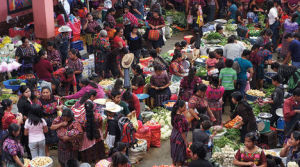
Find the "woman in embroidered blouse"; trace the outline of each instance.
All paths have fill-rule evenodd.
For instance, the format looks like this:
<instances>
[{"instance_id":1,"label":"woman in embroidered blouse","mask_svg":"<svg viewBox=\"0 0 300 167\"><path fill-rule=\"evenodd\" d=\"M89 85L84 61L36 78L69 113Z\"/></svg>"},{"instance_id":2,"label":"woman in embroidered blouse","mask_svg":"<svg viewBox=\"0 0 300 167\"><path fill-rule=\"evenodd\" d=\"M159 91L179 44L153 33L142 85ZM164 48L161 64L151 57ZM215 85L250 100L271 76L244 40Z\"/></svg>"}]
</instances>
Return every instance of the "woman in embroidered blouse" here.
<instances>
[{"instance_id":1,"label":"woman in embroidered blouse","mask_svg":"<svg viewBox=\"0 0 300 167\"><path fill-rule=\"evenodd\" d=\"M165 22L162 16L160 16L160 14L159 10L154 10L152 13L152 18L151 16L149 20L148 21L149 25L151 29L157 29L161 31L161 29L165 26ZM160 32L160 36L158 40L156 41L151 41L152 43L153 48L156 49L157 53L160 53L161 49L161 48L164 44L163 37Z\"/></svg>"},{"instance_id":2,"label":"woman in embroidered blouse","mask_svg":"<svg viewBox=\"0 0 300 167\"><path fill-rule=\"evenodd\" d=\"M11 112L12 108L12 101L9 99L4 99L3 101L2 99L1 105L2 107L0 109L0 127L1 131L6 131L8 128L10 124L14 123L20 125L23 123L23 118L21 113L17 114L16 115ZM1 139L0 137L0 141L2 141ZM2 136L1 134L0 136ZM1 133L2 135L2 132Z\"/></svg>"},{"instance_id":3,"label":"woman in embroidered blouse","mask_svg":"<svg viewBox=\"0 0 300 167\"><path fill-rule=\"evenodd\" d=\"M244 166L251 167L255 166L260 167L267 167L267 161L266 156L264 152L261 148L257 147L256 144L258 141L258 137L256 133L257 132L249 132L251 133L247 133L245 137L244 147L240 148L236 154L234 159L233 164L237 166Z\"/></svg>"},{"instance_id":4,"label":"woman in embroidered blouse","mask_svg":"<svg viewBox=\"0 0 300 167\"><path fill-rule=\"evenodd\" d=\"M169 87L171 83L170 84L169 76L165 73L162 71L164 70L162 66L155 66L154 68L155 74L151 76L150 80L150 84L149 93L150 97L154 98L154 106L161 106L163 102L170 99L171 93L170 89Z\"/></svg>"},{"instance_id":5,"label":"woman in embroidered blouse","mask_svg":"<svg viewBox=\"0 0 300 167\"><path fill-rule=\"evenodd\" d=\"M211 77L210 84L207 89L206 94L208 101L208 105L214 115L216 119L216 122L213 123L216 125L221 125L222 123L222 105L223 103L222 98L225 90L223 86L219 86L219 81L218 77Z\"/></svg>"},{"instance_id":6,"label":"woman in embroidered blouse","mask_svg":"<svg viewBox=\"0 0 300 167\"><path fill-rule=\"evenodd\" d=\"M26 70L32 70L33 68L33 61L34 55L35 57L37 53L34 47L34 46L29 43L29 39L25 37L22 37L21 42L22 40L22 45L17 48L16 51L15 55L16 57L16 61L22 64L22 65L19 72L20 75L23 75Z\"/></svg>"},{"instance_id":7,"label":"woman in embroidered blouse","mask_svg":"<svg viewBox=\"0 0 300 167\"><path fill-rule=\"evenodd\" d=\"M83 139L81 143L80 144L79 150L80 156L80 160L83 162L94 163L104 158L105 156L105 151L102 134L101 128L102 122L102 118L100 114L101 113L96 113L94 109L94 103L90 101L88 101L84 104L85 112L83 117L85 117L85 121L81 124L84 131L83 135Z\"/></svg>"},{"instance_id":8,"label":"woman in embroidered blouse","mask_svg":"<svg viewBox=\"0 0 300 167\"><path fill-rule=\"evenodd\" d=\"M173 82L177 82L181 80L184 77L183 72L184 74L184 69L182 65L181 66L182 57L181 53L178 53L174 54L174 55L172 59L171 64L169 68L170 75L172 75L171 79Z\"/></svg>"},{"instance_id":9,"label":"woman in embroidered blouse","mask_svg":"<svg viewBox=\"0 0 300 167\"><path fill-rule=\"evenodd\" d=\"M295 163L300 164L300 131L295 131L293 132L292 133L290 139L288 139L287 143L285 145L281 150L280 153L280 157L287 157L287 159L286 163L291 162L297 162Z\"/></svg>"},{"instance_id":10,"label":"woman in embroidered blouse","mask_svg":"<svg viewBox=\"0 0 300 167\"><path fill-rule=\"evenodd\" d=\"M3 154L4 159L3 161L7 167L24 167L23 154L24 156L24 150L19 140L18 141L18 137L20 134L21 129L19 125L12 123L14 124L9 125L8 130L8 135L5 140L4 139L2 150L3 148Z\"/></svg>"},{"instance_id":11,"label":"woman in embroidered blouse","mask_svg":"<svg viewBox=\"0 0 300 167\"><path fill-rule=\"evenodd\" d=\"M47 124L48 128L49 129L47 133L45 133L46 143L45 152L46 156L49 156L49 146L50 146L57 143L58 141L58 139L57 134L55 130L51 130L50 128L54 119L57 117L57 111L61 110L62 109L62 105L59 101L59 97L53 95L50 88L48 87L43 87L41 91L41 96L39 100L40 100L41 105L44 109L44 118Z\"/></svg>"},{"instance_id":12,"label":"woman in embroidered blouse","mask_svg":"<svg viewBox=\"0 0 300 167\"><path fill-rule=\"evenodd\" d=\"M174 165L179 166L183 165L187 157L186 156L186 149L188 145L187 136L188 130L189 130L188 126L188 122L183 114L185 112L186 108L185 102L181 100L178 100L175 104L172 111L171 116L171 122L173 127L170 140L171 146L171 156Z\"/></svg>"},{"instance_id":13,"label":"woman in embroidered blouse","mask_svg":"<svg viewBox=\"0 0 300 167\"><path fill-rule=\"evenodd\" d=\"M64 167L67 161L71 159L77 159L78 155L79 146L80 140L80 138L83 133L82 127L81 126L79 122L75 121L74 116L71 110L67 108L63 110L62 115L62 116L57 117L53 122L50 128L52 130L56 130L57 134L59 138L58 147L58 160L60 164L61 167Z\"/></svg>"},{"instance_id":14,"label":"woman in embroidered blouse","mask_svg":"<svg viewBox=\"0 0 300 167\"><path fill-rule=\"evenodd\" d=\"M114 18L114 16L116 12L117 11L113 8L109 8L111 9L108 9L106 17L106 22L107 22L114 28L116 26L116 22Z\"/></svg>"},{"instance_id":15,"label":"woman in embroidered blouse","mask_svg":"<svg viewBox=\"0 0 300 167\"><path fill-rule=\"evenodd\" d=\"M196 68L194 67L192 67L189 71L189 72L188 76L186 76L181 80L180 85L180 93L179 95L181 100L188 101L193 94L194 87L202 83L201 77L195 76L196 72Z\"/></svg>"},{"instance_id":16,"label":"woman in embroidered blouse","mask_svg":"<svg viewBox=\"0 0 300 167\"><path fill-rule=\"evenodd\" d=\"M206 94L207 86L203 84L200 84L194 88L193 95L189 100L188 104L189 110L187 111L189 111L186 115L187 120L192 123L192 129L196 128L200 128L200 122L199 122L201 115L208 115L213 122L216 121L216 120L213 114L208 105L208 103L206 97L205 98ZM196 113L195 110L196 109L199 114Z\"/></svg>"},{"instance_id":17,"label":"woman in embroidered blouse","mask_svg":"<svg viewBox=\"0 0 300 167\"><path fill-rule=\"evenodd\" d=\"M136 94L142 94L144 90L145 82L145 78L143 72L143 71L139 65L135 64L133 65L132 66L132 71L134 75L134 76L131 81L132 85L132 92Z\"/></svg>"}]
</instances>

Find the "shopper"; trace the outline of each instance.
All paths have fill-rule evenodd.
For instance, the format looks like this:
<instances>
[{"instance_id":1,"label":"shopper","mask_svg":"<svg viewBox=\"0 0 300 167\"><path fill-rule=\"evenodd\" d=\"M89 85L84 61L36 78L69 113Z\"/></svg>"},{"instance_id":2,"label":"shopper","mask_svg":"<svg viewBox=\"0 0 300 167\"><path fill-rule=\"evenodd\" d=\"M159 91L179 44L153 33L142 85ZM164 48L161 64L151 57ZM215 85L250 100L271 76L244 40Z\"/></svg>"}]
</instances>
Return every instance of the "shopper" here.
<instances>
[{"instance_id":1,"label":"shopper","mask_svg":"<svg viewBox=\"0 0 300 167\"><path fill-rule=\"evenodd\" d=\"M50 155L49 151L49 147L52 146L58 142L58 138L57 134L55 130L51 130L50 128L54 119L56 118L58 114L57 113L62 111L62 101L60 101L58 96L54 96L50 88L48 87L42 87L41 94L41 96L39 100L41 102L41 106L44 108L43 111L43 118L44 118L46 122L48 127L48 131L45 135L46 140L45 155L48 156Z\"/></svg>"},{"instance_id":2,"label":"shopper","mask_svg":"<svg viewBox=\"0 0 300 167\"><path fill-rule=\"evenodd\" d=\"M231 113L232 113L235 107L231 99L232 99L231 95L235 90L235 88L237 77L236 71L232 68L233 62L233 60L229 59L227 59L225 65L227 66L223 69L222 69L219 76L220 84L221 85L223 86L225 90L223 96L223 100L222 111L224 111L224 108L227 101L229 100L230 105L231 109L230 108Z\"/></svg>"},{"instance_id":3,"label":"shopper","mask_svg":"<svg viewBox=\"0 0 300 167\"><path fill-rule=\"evenodd\" d=\"M299 38L300 36L300 34L296 34L294 37L290 34L288 34L284 37L290 44L288 49L288 53L287 56L284 61L283 64L288 64L291 59L292 61L292 65L298 68L300 68L300 41L296 39L293 38Z\"/></svg>"},{"instance_id":4,"label":"shopper","mask_svg":"<svg viewBox=\"0 0 300 167\"><path fill-rule=\"evenodd\" d=\"M171 117L171 123L173 127L170 140L171 146L171 157L174 165L177 166L182 166L184 163L187 157L186 156L186 149L188 145L187 136L188 130L188 123L184 115L183 114L186 110L186 106L184 101L180 100L178 100L175 104L172 110Z\"/></svg>"},{"instance_id":5,"label":"shopper","mask_svg":"<svg viewBox=\"0 0 300 167\"><path fill-rule=\"evenodd\" d=\"M47 59L47 52L43 49L39 51L38 55L35 59L33 69L37 76L40 80L44 80L48 82L50 82L52 78L53 68L51 64Z\"/></svg>"},{"instance_id":6,"label":"shopper","mask_svg":"<svg viewBox=\"0 0 300 167\"><path fill-rule=\"evenodd\" d=\"M182 54L180 53L176 53L178 54L174 54L170 64L169 69L171 77L171 81L174 82L179 82L184 76L184 69L181 63L182 63Z\"/></svg>"},{"instance_id":7,"label":"shopper","mask_svg":"<svg viewBox=\"0 0 300 167\"><path fill-rule=\"evenodd\" d=\"M160 12L158 10L154 10L152 13L152 17L149 18L149 20L147 20L149 25L151 29L156 29L162 31L161 29L164 27L165 27L165 22L162 16L160 16ZM153 48L156 49L156 52L159 53L161 52L161 48L164 44L163 37L164 36L160 35L158 40L156 41L151 41Z\"/></svg>"},{"instance_id":8,"label":"shopper","mask_svg":"<svg viewBox=\"0 0 300 167\"><path fill-rule=\"evenodd\" d=\"M222 106L223 102L222 98L224 93L224 87L219 85L219 80L217 76L214 76L210 78L209 84L206 91L206 96L208 101L208 105L213 114L216 119L216 120L214 123L214 125L221 125L222 123Z\"/></svg>"},{"instance_id":9,"label":"shopper","mask_svg":"<svg viewBox=\"0 0 300 167\"><path fill-rule=\"evenodd\" d=\"M201 84L202 82L201 78L197 76L196 75L196 69L197 68L193 67L189 69L189 71L188 76L183 77L183 78L180 82L180 91L179 95L180 99L185 100L183 101L188 101L193 94L194 87L195 87Z\"/></svg>"},{"instance_id":10,"label":"shopper","mask_svg":"<svg viewBox=\"0 0 300 167\"><path fill-rule=\"evenodd\" d=\"M213 167L211 163L207 160L205 159L206 157L207 151L204 144L200 142L195 142L191 145L190 149L192 153L192 160L190 164L189 163L189 167Z\"/></svg>"},{"instance_id":11,"label":"shopper","mask_svg":"<svg viewBox=\"0 0 300 167\"><path fill-rule=\"evenodd\" d=\"M62 116L57 117L53 122L50 128L52 130L56 130L57 134L59 138L58 147L58 160L61 167L64 167L67 161L71 159L77 159L78 155L79 143L79 137L84 133L80 124L74 120L74 116L71 110L69 109L64 109L62 113Z\"/></svg>"},{"instance_id":12,"label":"shopper","mask_svg":"<svg viewBox=\"0 0 300 167\"><path fill-rule=\"evenodd\" d=\"M33 104L29 113L28 119L25 121L24 130L25 128L24 134L29 136L29 146L32 156L32 158L43 156L45 156L45 137L44 133L47 133L48 131L47 123L46 122L42 117L44 112L43 113L44 108L39 105L35 104Z\"/></svg>"},{"instance_id":13,"label":"shopper","mask_svg":"<svg viewBox=\"0 0 300 167\"><path fill-rule=\"evenodd\" d=\"M244 47L237 43L236 38L237 37L233 35L229 37L228 38L227 42L228 42L224 47L224 56L226 59L230 59L234 60L236 58L240 58L242 53L243 53Z\"/></svg>"},{"instance_id":14,"label":"shopper","mask_svg":"<svg viewBox=\"0 0 300 167\"><path fill-rule=\"evenodd\" d=\"M1 105L2 107L0 109L0 122L1 136L0 140L2 141L3 138L1 138L5 135L10 124L14 123L19 125L20 126L23 122L23 117L21 113L16 114L16 115L12 113L13 104L11 100L9 99L5 99L1 101Z\"/></svg>"},{"instance_id":15,"label":"shopper","mask_svg":"<svg viewBox=\"0 0 300 167\"><path fill-rule=\"evenodd\" d=\"M61 62L61 57L59 51L54 48L54 44L55 45L53 41L49 41L47 44L47 59L51 64L53 68L54 71L59 70L57 69L61 68L62 60Z\"/></svg>"},{"instance_id":16,"label":"shopper","mask_svg":"<svg viewBox=\"0 0 300 167\"><path fill-rule=\"evenodd\" d=\"M11 166L15 167L20 166L18 167L23 167L24 163L23 157L24 155L23 147L20 142L18 138L19 134L20 136L21 129L19 125L12 123L14 124L9 125L8 130L8 134L4 140L3 145L3 155L4 159L3 162L4 162L6 167L10 167Z\"/></svg>"}]
</instances>

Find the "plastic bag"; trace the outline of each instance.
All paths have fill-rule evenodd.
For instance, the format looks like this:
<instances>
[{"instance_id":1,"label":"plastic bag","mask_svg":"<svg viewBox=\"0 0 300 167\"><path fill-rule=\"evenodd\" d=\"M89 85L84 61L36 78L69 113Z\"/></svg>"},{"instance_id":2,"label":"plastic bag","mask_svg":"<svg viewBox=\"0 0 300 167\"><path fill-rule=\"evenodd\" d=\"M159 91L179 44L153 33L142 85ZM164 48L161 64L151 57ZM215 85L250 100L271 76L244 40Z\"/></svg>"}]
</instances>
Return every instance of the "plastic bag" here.
<instances>
[{"instance_id":1,"label":"plastic bag","mask_svg":"<svg viewBox=\"0 0 300 167\"><path fill-rule=\"evenodd\" d=\"M150 147L152 134L151 136L151 133L150 128L145 126L141 126L143 127L139 128L136 134L136 138L139 139L143 139L147 141L147 149L151 148Z\"/></svg>"},{"instance_id":2,"label":"plastic bag","mask_svg":"<svg viewBox=\"0 0 300 167\"><path fill-rule=\"evenodd\" d=\"M160 144L161 132L161 125L156 125L154 126L148 126L151 132L151 141L150 145L154 147L160 147L161 143Z\"/></svg>"},{"instance_id":3,"label":"plastic bag","mask_svg":"<svg viewBox=\"0 0 300 167\"><path fill-rule=\"evenodd\" d=\"M132 151L132 149L130 149L129 152L129 160L132 164L136 164L137 163L142 159L145 157L146 153L146 151L136 152Z\"/></svg>"},{"instance_id":4,"label":"plastic bag","mask_svg":"<svg viewBox=\"0 0 300 167\"><path fill-rule=\"evenodd\" d=\"M129 118L135 129L137 130L139 126L136 116L136 114L132 114Z\"/></svg>"}]
</instances>

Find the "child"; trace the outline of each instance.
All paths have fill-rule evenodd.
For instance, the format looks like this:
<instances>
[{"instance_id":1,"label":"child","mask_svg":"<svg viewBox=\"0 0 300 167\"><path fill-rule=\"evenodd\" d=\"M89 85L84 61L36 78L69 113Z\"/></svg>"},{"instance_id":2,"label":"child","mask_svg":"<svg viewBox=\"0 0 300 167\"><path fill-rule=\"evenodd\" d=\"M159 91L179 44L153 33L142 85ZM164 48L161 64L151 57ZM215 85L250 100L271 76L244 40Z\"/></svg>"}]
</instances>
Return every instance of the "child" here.
<instances>
[{"instance_id":1,"label":"child","mask_svg":"<svg viewBox=\"0 0 300 167\"><path fill-rule=\"evenodd\" d=\"M226 67L220 71L219 79L221 84L225 89L225 91L223 95L223 102L224 100L223 106L223 110L224 112L224 107L227 100L231 101L230 102L231 110L232 113L233 111L235 106L234 105L232 102L231 97L232 99L231 95L235 90L235 86L237 78L237 74L235 70L232 68L233 64L233 60L229 59L227 59L225 63Z\"/></svg>"},{"instance_id":2,"label":"child","mask_svg":"<svg viewBox=\"0 0 300 167\"><path fill-rule=\"evenodd\" d=\"M291 138L288 140L286 145L281 149L280 153L280 157L287 157L287 159L286 163L292 162L296 162L298 165L300 162L300 158L299 160L300 154L300 131L295 131L291 134Z\"/></svg>"},{"instance_id":3,"label":"child","mask_svg":"<svg viewBox=\"0 0 300 167\"><path fill-rule=\"evenodd\" d=\"M207 151L204 144L200 142L196 142L192 144L190 148L192 153L192 161L189 165L189 167L210 167L213 165L206 159L207 157Z\"/></svg>"},{"instance_id":4,"label":"child","mask_svg":"<svg viewBox=\"0 0 300 167\"><path fill-rule=\"evenodd\" d=\"M218 59L217 61L216 56L214 52L209 52L209 57L206 61L207 70L210 75L210 72L215 69L215 65L218 63Z\"/></svg>"},{"instance_id":5,"label":"child","mask_svg":"<svg viewBox=\"0 0 300 167\"><path fill-rule=\"evenodd\" d=\"M121 100L122 94L119 90L115 89L116 90L112 90L111 95L111 97L110 97L112 101L113 102L118 105L121 106L122 110L121 108L120 113L121 114L124 116L129 116L127 115L131 112L130 111L128 107L127 103Z\"/></svg>"},{"instance_id":6,"label":"child","mask_svg":"<svg viewBox=\"0 0 300 167\"><path fill-rule=\"evenodd\" d=\"M182 46L181 48L181 43L180 42L176 42L175 44L174 55L175 55L179 53L181 54Z\"/></svg>"},{"instance_id":7,"label":"child","mask_svg":"<svg viewBox=\"0 0 300 167\"><path fill-rule=\"evenodd\" d=\"M41 105L33 104L29 113L28 119L25 121L24 130L25 128L24 134L29 136L29 146L32 157L33 158L40 156L45 156L45 137L44 133L48 133L48 129L46 121L42 118L43 114L43 107L39 106Z\"/></svg>"},{"instance_id":8,"label":"child","mask_svg":"<svg viewBox=\"0 0 300 167\"><path fill-rule=\"evenodd\" d=\"M213 123L209 120L204 120L201 124L201 129L194 129L192 133L193 143L197 142L201 142L206 145L209 153L208 155L209 157L211 156L212 146L212 141L215 135L216 134L210 134L212 133L208 130L211 128L212 124Z\"/></svg>"},{"instance_id":9,"label":"child","mask_svg":"<svg viewBox=\"0 0 300 167\"><path fill-rule=\"evenodd\" d=\"M107 101L106 106L104 109L107 115L107 127L106 142L108 146L110 149L114 148L115 144L116 141L117 143L120 139L121 134L120 129L118 125L118 118L117 113L119 113L121 109L121 107L113 102L108 102Z\"/></svg>"},{"instance_id":10,"label":"child","mask_svg":"<svg viewBox=\"0 0 300 167\"><path fill-rule=\"evenodd\" d=\"M223 49L219 48L214 51L217 59L218 59L218 63L215 65L218 70L221 71L221 69L225 67L225 63L226 59L223 55Z\"/></svg>"}]
</instances>

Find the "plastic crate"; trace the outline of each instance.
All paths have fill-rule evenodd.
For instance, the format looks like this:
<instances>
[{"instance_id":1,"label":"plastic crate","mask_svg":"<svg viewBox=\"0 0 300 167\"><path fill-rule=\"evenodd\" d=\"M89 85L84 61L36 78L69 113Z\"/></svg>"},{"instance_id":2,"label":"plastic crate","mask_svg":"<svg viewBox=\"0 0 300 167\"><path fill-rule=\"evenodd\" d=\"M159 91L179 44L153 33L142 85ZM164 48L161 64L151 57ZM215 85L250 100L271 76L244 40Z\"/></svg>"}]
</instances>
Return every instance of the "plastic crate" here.
<instances>
[{"instance_id":1,"label":"plastic crate","mask_svg":"<svg viewBox=\"0 0 300 167\"><path fill-rule=\"evenodd\" d=\"M84 48L83 41L79 40L77 41L71 42L71 45L70 46L72 50L73 48L78 50L79 51L83 50Z\"/></svg>"}]
</instances>

